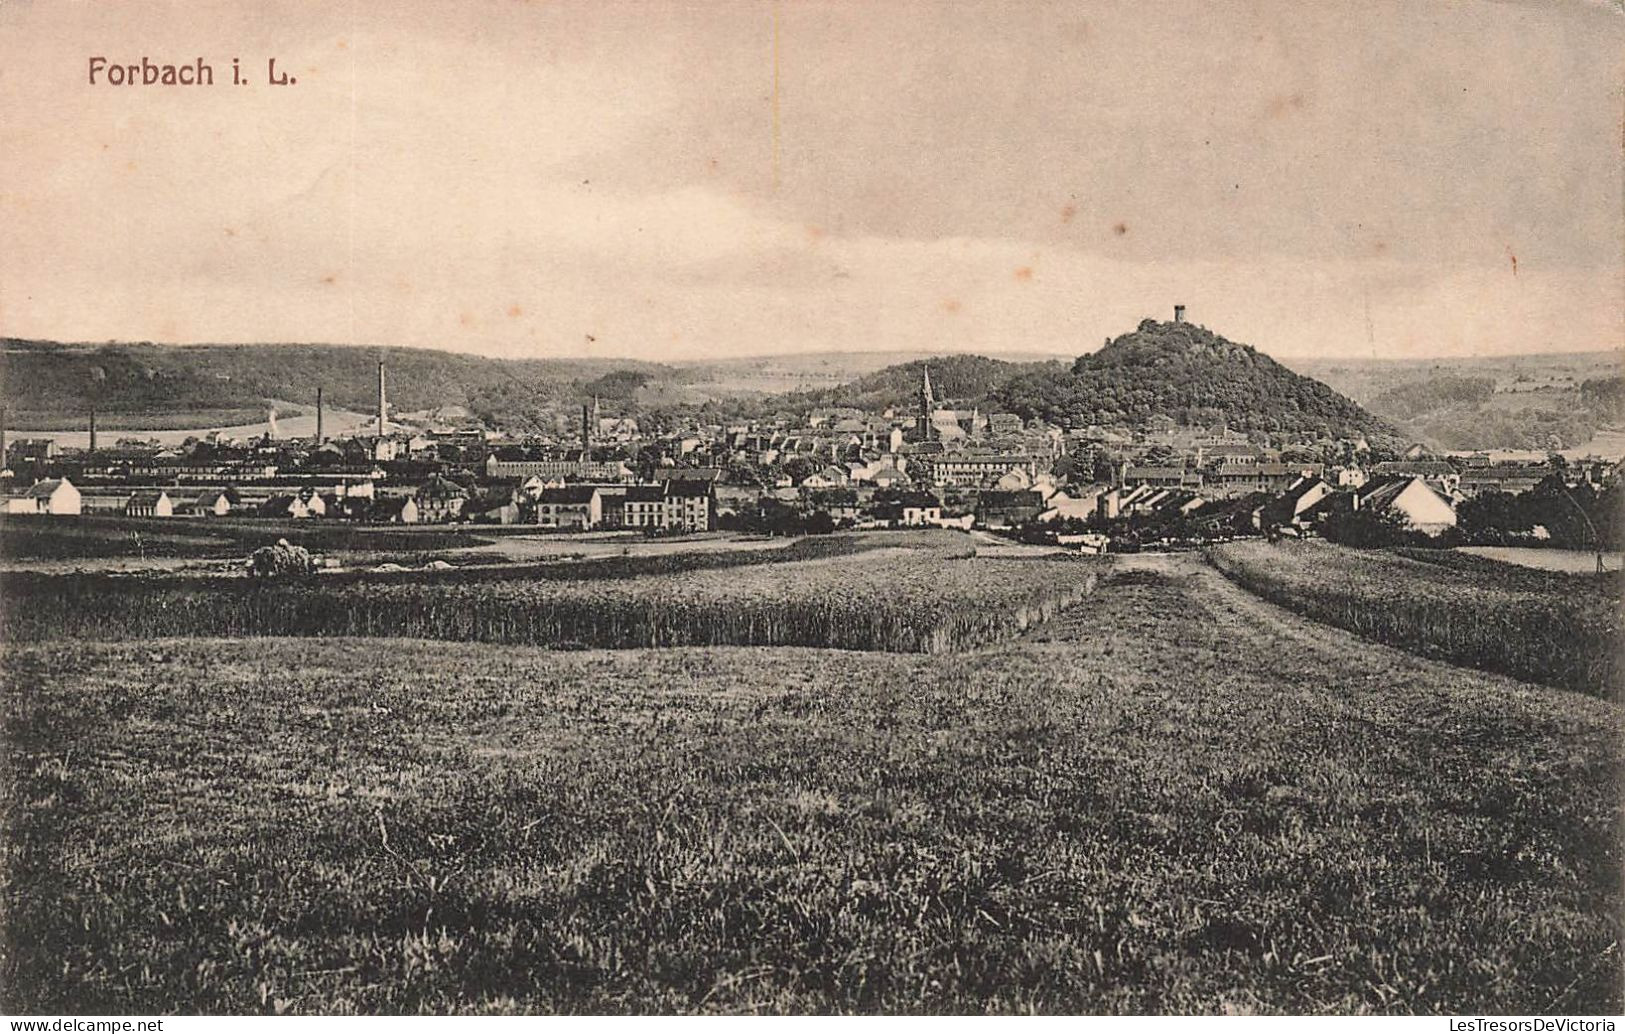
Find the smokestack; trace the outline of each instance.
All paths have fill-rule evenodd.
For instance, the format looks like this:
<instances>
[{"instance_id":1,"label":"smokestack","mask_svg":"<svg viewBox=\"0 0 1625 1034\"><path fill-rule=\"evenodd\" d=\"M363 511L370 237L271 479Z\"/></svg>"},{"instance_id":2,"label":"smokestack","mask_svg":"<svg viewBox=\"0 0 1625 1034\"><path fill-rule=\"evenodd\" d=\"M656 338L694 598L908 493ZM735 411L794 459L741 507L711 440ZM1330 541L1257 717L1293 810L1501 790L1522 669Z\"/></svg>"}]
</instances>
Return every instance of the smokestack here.
<instances>
[{"instance_id":1,"label":"smokestack","mask_svg":"<svg viewBox=\"0 0 1625 1034\"><path fill-rule=\"evenodd\" d=\"M319 385L316 390L316 416L315 439L316 444L319 445L324 441L323 428L323 388Z\"/></svg>"},{"instance_id":2,"label":"smokestack","mask_svg":"<svg viewBox=\"0 0 1625 1034\"><path fill-rule=\"evenodd\" d=\"M377 435L381 438L386 435L386 404L385 381L385 364L381 360L378 365L377 406Z\"/></svg>"},{"instance_id":3,"label":"smokestack","mask_svg":"<svg viewBox=\"0 0 1625 1034\"><path fill-rule=\"evenodd\" d=\"M586 404L582 404L582 435L583 461L590 458L587 454L590 449L591 441L590 414L590 407Z\"/></svg>"},{"instance_id":4,"label":"smokestack","mask_svg":"<svg viewBox=\"0 0 1625 1034\"><path fill-rule=\"evenodd\" d=\"M1186 306L1182 304L1176 304L1174 307L1174 322L1179 323L1184 322Z\"/></svg>"},{"instance_id":5,"label":"smokestack","mask_svg":"<svg viewBox=\"0 0 1625 1034\"><path fill-rule=\"evenodd\" d=\"M6 459L6 426L8 415L8 409L4 406L0 406L0 468L4 468L7 464Z\"/></svg>"},{"instance_id":6,"label":"smokestack","mask_svg":"<svg viewBox=\"0 0 1625 1034\"><path fill-rule=\"evenodd\" d=\"M93 454L97 451L96 428L96 414L95 407L92 405L90 409L89 420L89 443L88 452Z\"/></svg>"}]
</instances>

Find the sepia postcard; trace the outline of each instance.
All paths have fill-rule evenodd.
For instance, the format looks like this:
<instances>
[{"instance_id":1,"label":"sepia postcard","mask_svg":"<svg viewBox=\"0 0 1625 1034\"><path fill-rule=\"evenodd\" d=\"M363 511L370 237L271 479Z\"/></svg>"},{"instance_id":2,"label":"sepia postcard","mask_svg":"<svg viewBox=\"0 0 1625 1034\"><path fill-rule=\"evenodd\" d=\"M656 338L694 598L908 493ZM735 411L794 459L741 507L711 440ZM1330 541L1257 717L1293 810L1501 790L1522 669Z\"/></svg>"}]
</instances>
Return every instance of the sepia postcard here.
<instances>
[{"instance_id":1,"label":"sepia postcard","mask_svg":"<svg viewBox=\"0 0 1625 1034\"><path fill-rule=\"evenodd\" d=\"M466 0L0 0L0 1007L17 1031L188 1031L217 1016L362 1026L378 1017L766 1015L1178 1017L1423 1017L1449 1031L1613 1031L1625 1006L1625 553L1625 7L1617 0Z\"/></svg>"}]
</instances>

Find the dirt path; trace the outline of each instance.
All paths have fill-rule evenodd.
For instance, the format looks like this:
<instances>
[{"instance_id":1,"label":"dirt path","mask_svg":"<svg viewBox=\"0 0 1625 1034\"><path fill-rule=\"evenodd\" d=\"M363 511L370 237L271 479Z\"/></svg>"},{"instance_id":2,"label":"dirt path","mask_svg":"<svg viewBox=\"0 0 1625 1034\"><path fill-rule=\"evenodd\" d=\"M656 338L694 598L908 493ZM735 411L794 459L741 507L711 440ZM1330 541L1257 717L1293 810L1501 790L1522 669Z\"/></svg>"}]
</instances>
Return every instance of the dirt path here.
<instances>
[{"instance_id":1,"label":"dirt path","mask_svg":"<svg viewBox=\"0 0 1625 1034\"><path fill-rule=\"evenodd\" d=\"M1225 577L1197 553L1127 554L1115 558L1118 572L1151 572L1186 585L1193 610L1186 621L1207 623L1220 638L1234 640L1239 655L1261 645L1280 655L1292 654L1294 667L1306 660L1323 665L1327 678L1363 677L1372 670L1398 668L1424 680L1433 674L1521 686L1529 685L1518 680L1425 657L1359 637L1353 633L1292 612L1252 594ZM1561 692L1543 687L1531 687L1538 692Z\"/></svg>"}]
</instances>

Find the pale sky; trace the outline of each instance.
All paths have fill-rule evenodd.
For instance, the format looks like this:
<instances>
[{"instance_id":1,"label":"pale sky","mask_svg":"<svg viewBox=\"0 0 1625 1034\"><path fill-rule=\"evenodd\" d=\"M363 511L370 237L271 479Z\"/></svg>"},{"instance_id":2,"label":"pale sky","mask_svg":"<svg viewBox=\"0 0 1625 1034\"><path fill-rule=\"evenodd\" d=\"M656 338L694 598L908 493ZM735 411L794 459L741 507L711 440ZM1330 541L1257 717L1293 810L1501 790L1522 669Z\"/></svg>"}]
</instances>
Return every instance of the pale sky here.
<instances>
[{"instance_id":1,"label":"pale sky","mask_svg":"<svg viewBox=\"0 0 1625 1034\"><path fill-rule=\"evenodd\" d=\"M0 334L68 340L289 341L427 346L505 356L621 355L663 360L829 350L1080 353L1184 302L1192 320L1281 356L1420 356L1587 350L1625 344L1625 197L1621 165L1625 16L1604 2L1005 2L401 3L0 0ZM89 57L136 62L210 63L214 87L89 85ZM298 79L294 86L265 85L267 57ZM231 85L233 55L253 82Z\"/></svg>"}]
</instances>

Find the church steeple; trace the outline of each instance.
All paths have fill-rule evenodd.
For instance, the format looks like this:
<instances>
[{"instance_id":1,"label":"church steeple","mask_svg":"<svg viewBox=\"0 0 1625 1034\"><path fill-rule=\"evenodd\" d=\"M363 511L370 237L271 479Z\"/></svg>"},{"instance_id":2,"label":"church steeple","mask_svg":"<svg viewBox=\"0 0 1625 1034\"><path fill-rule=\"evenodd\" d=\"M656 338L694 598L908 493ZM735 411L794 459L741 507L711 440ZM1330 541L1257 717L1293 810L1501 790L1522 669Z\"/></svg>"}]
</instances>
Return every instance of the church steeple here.
<instances>
[{"instance_id":1,"label":"church steeple","mask_svg":"<svg viewBox=\"0 0 1625 1034\"><path fill-rule=\"evenodd\" d=\"M920 390L920 410L918 418L918 423L921 440L929 441L932 435L932 414L935 408L935 400L929 374L929 367L926 363L922 369L922 382Z\"/></svg>"}]
</instances>

